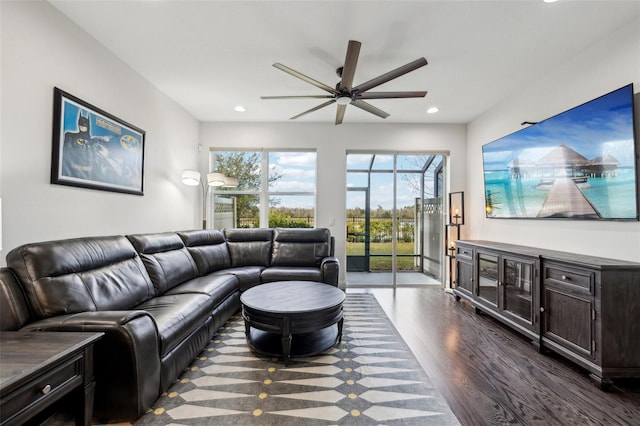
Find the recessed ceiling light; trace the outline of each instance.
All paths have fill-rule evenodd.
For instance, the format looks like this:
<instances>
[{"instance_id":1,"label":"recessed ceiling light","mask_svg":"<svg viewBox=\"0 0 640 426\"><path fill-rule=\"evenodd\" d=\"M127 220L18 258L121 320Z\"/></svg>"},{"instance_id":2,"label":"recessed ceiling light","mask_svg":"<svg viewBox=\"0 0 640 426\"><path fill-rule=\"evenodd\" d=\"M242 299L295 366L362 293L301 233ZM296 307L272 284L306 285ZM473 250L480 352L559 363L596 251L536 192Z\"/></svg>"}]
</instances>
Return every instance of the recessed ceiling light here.
<instances>
[{"instance_id":1,"label":"recessed ceiling light","mask_svg":"<svg viewBox=\"0 0 640 426\"><path fill-rule=\"evenodd\" d=\"M244 106L240 105L234 107L234 110L238 112L245 112L246 110L246 108Z\"/></svg>"},{"instance_id":2,"label":"recessed ceiling light","mask_svg":"<svg viewBox=\"0 0 640 426\"><path fill-rule=\"evenodd\" d=\"M439 110L439 108L435 107L431 107L427 109L427 113L429 114L433 114L438 112Z\"/></svg>"},{"instance_id":3,"label":"recessed ceiling light","mask_svg":"<svg viewBox=\"0 0 640 426\"><path fill-rule=\"evenodd\" d=\"M548 3L553 3L559 1L557 0L543 0L543 2Z\"/></svg>"}]
</instances>

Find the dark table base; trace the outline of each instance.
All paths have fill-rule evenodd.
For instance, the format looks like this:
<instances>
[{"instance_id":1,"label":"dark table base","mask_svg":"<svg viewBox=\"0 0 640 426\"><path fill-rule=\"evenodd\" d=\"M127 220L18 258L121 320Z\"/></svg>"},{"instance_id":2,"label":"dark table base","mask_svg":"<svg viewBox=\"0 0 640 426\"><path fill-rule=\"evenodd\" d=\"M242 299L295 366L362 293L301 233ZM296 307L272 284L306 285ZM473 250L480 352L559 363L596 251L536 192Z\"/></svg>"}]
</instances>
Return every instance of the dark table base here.
<instances>
[{"instance_id":1,"label":"dark table base","mask_svg":"<svg viewBox=\"0 0 640 426\"><path fill-rule=\"evenodd\" d=\"M289 357L303 357L315 355L322 352L338 343L338 324L333 325L310 333L296 334L292 334ZM252 327L247 340L250 347L253 351L261 355L283 357L282 334L263 331Z\"/></svg>"}]
</instances>

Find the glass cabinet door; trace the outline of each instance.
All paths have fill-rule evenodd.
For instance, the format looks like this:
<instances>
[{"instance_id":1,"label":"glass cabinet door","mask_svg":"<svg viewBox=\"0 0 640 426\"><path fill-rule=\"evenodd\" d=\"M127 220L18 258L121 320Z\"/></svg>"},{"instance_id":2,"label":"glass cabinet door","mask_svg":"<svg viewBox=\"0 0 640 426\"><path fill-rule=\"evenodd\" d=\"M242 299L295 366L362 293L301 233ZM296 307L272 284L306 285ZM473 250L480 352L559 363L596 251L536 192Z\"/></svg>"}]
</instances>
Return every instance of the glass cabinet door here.
<instances>
[{"instance_id":1,"label":"glass cabinet door","mask_svg":"<svg viewBox=\"0 0 640 426\"><path fill-rule=\"evenodd\" d=\"M517 260L505 258L503 262L503 270L504 302L503 309L531 322L532 318L532 294L534 267L533 264Z\"/></svg>"},{"instance_id":2,"label":"glass cabinet door","mask_svg":"<svg viewBox=\"0 0 640 426\"><path fill-rule=\"evenodd\" d=\"M498 302L498 258L497 256L484 253L478 253L477 259L478 263L478 296L490 302L496 306Z\"/></svg>"}]
</instances>

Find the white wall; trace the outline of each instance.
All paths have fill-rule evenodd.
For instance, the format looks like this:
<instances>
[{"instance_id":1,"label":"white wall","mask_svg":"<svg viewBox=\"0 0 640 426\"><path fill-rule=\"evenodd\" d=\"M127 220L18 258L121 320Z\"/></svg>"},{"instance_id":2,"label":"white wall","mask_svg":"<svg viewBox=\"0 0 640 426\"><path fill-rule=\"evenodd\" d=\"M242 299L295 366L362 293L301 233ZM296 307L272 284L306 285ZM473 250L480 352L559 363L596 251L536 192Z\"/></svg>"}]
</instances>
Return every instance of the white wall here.
<instances>
[{"instance_id":1,"label":"white wall","mask_svg":"<svg viewBox=\"0 0 640 426\"><path fill-rule=\"evenodd\" d=\"M198 193L180 182L182 168L196 168L198 160L197 148L199 127L197 121L46 2L5 2L1 4L1 69L0 194L2 198L2 265L7 251L23 243L80 236L121 234L193 228L198 222ZM144 196L139 196L54 185L50 184L53 89L54 85L146 131L144 182Z\"/></svg>"},{"instance_id":2,"label":"white wall","mask_svg":"<svg viewBox=\"0 0 640 426\"><path fill-rule=\"evenodd\" d=\"M484 201L482 159L482 145L518 130L522 121L538 121L552 116L630 83L634 83L636 93L640 92L640 19L636 19L575 57L566 59L564 65L532 82L512 96L468 125L466 201L470 208L468 236L473 239L483 239L548 248L584 254L640 261L640 222L608 222L557 220L513 220L484 218ZM640 125L640 101L636 95L636 127Z\"/></svg>"},{"instance_id":3,"label":"white wall","mask_svg":"<svg viewBox=\"0 0 640 426\"><path fill-rule=\"evenodd\" d=\"M200 130L201 142L204 146L200 160L201 171L207 171L209 148L264 148L268 149L297 148L313 148L317 150L317 166L318 172L316 211L317 227L328 227L336 239L336 255L341 261L342 265L346 265L345 241L346 231L345 213L346 209L346 150L379 150L405 152L422 151L450 152L451 174L450 188L453 192L462 190L466 179L465 162L466 126L462 125L350 124L345 120L344 124L336 126L332 123L203 123ZM341 268L341 282L344 282L344 268Z\"/></svg>"}]
</instances>

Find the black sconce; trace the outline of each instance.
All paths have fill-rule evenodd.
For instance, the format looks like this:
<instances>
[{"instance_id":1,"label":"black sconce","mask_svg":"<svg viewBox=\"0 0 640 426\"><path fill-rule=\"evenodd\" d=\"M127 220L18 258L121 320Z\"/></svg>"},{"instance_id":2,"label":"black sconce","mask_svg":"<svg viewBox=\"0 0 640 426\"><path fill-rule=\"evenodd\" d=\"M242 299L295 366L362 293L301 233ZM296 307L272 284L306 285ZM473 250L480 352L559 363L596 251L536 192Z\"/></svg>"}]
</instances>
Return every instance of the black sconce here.
<instances>
[{"instance_id":1,"label":"black sconce","mask_svg":"<svg viewBox=\"0 0 640 426\"><path fill-rule=\"evenodd\" d=\"M449 223L453 225L464 225L464 192L453 192L449 194Z\"/></svg>"}]
</instances>

